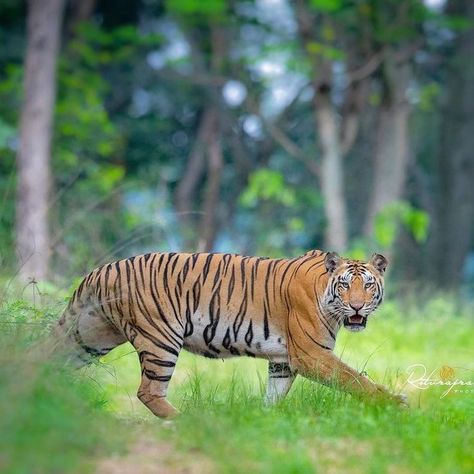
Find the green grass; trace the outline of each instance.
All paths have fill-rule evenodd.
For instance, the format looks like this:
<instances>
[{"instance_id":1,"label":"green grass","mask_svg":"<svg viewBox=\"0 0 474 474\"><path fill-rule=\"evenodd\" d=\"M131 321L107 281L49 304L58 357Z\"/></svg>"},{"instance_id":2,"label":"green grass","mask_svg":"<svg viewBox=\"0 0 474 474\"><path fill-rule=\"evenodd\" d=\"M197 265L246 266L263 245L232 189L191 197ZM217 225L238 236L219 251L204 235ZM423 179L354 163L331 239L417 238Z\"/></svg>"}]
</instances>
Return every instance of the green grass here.
<instances>
[{"instance_id":1,"label":"green grass","mask_svg":"<svg viewBox=\"0 0 474 474\"><path fill-rule=\"evenodd\" d=\"M172 449L174 472L186 472L186 466L194 466L194 472L239 473L257 472L262 473L350 472L371 473L463 473L474 472L474 389L441 397L445 389L437 386L422 391L407 385L407 366L424 363L429 371L448 366L455 368L457 378L473 381L474 357L472 308L456 304L449 298L435 298L421 308L410 303L409 310L389 300L368 324L367 330L358 334L341 331L336 351L349 364L368 373L375 380L409 394L410 408L405 410L386 406L368 406L346 395L298 377L287 399L276 407L263 408L262 397L266 376L265 361L243 358L224 361L209 360L183 352L170 387L170 399L183 413L172 422L164 422L153 417L135 397L140 375L137 357L130 345L125 345L112 352L98 364L74 373L40 361L25 363L21 356L31 343L33 330L25 323L44 323L45 313L20 302L5 305L1 317L4 323L10 317L21 323L3 331L0 340L0 472L93 472L100 458L118 456L119 467L125 444L129 447L132 463L157 462L133 447L145 438L158 447L164 444ZM49 321L54 316L46 311L46 317Z\"/></svg>"},{"instance_id":2,"label":"green grass","mask_svg":"<svg viewBox=\"0 0 474 474\"><path fill-rule=\"evenodd\" d=\"M17 301L10 304L3 304L0 316L0 472L12 474L86 472L94 472L96 459L118 451L123 451L126 438L119 433L126 433L117 420L105 410L104 391L96 381L44 358L40 350L31 349L45 332L48 315L25 302Z\"/></svg>"},{"instance_id":3,"label":"green grass","mask_svg":"<svg viewBox=\"0 0 474 474\"><path fill-rule=\"evenodd\" d=\"M93 370L106 390L110 409L119 414L148 420L157 439L171 440L182 453L201 452L211 459L217 472L239 473L252 472L285 473L318 472L357 472L366 473L397 472L474 472L474 421L474 392L453 393L441 398L445 388L437 387L421 390L406 385L408 367L414 363L424 364L429 371L445 366L456 367L456 376L465 380L473 380L474 322L469 308L458 308L447 299L440 298L421 308L412 307L409 312L402 313L399 305L388 302L369 323L366 331L358 334L341 331L336 351L350 365L367 371L371 377L409 395L411 408L405 410L392 407L368 406L346 395L305 380L299 377L286 400L278 406L270 409L262 408L262 393L266 375L266 362L246 358L223 361L208 360L186 353L182 354L170 388L170 399L184 413L170 426L154 419L134 396L139 380L139 368L131 347L126 345L108 355L105 361L108 372L100 367Z\"/></svg>"}]
</instances>

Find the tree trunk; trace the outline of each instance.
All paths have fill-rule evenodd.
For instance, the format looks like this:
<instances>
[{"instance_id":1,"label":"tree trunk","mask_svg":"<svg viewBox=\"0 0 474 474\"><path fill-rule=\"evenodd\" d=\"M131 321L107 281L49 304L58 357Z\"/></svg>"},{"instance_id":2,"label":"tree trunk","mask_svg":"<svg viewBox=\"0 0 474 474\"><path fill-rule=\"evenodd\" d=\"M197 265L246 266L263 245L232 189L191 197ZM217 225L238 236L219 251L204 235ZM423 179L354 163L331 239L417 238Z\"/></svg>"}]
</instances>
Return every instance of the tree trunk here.
<instances>
[{"instance_id":1,"label":"tree trunk","mask_svg":"<svg viewBox=\"0 0 474 474\"><path fill-rule=\"evenodd\" d=\"M219 201L223 162L223 156L220 141L220 133L217 121L217 115L214 109L212 120L213 124L207 147L207 156L208 160L207 175L207 182L202 212L200 235L198 246L198 251L207 252L212 250L217 231L217 214Z\"/></svg>"},{"instance_id":2,"label":"tree trunk","mask_svg":"<svg viewBox=\"0 0 474 474\"><path fill-rule=\"evenodd\" d=\"M312 65L312 81L315 92L315 99L314 104L315 108L316 134L318 138L321 157L320 187L324 202L325 216L327 221L324 236L324 245L325 249L342 252L347 249L348 242L347 219L347 209L344 188L344 174L341 143L341 135L336 110L331 98L331 93L333 81L332 72L332 62L320 54L316 54L310 50L310 45L314 42L315 20L306 0L297 0L296 5L296 14L299 31L305 48Z\"/></svg>"},{"instance_id":3,"label":"tree trunk","mask_svg":"<svg viewBox=\"0 0 474 474\"><path fill-rule=\"evenodd\" d=\"M347 226L347 213L344 189L344 173L340 142L340 134L336 115L330 97L330 89L323 85L318 89L315 101L315 111L317 130L321 153L321 171L320 175L321 189L324 201L324 206L327 222L324 237L324 243L325 249L341 252L345 251L348 243Z\"/></svg>"},{"instance_id":4,"label":"tree trunk","mask_svg":"<svg viewBox=\"0 0 474 474\"><path fill-rule=\"evenodd\" d=\"M435 230L436 249L432 258L436 262L433 274L436 283L442 288L456 288L462 280L464 262L472 243L474 228L474 162L473 158L474 142L474 88L474 65L472 61L474 54L474 27L460 33L456 42L456 49L449 67L443 107L440 152L438 160L440 183L438 198L438 215ZM474 3L466 0L452 0L448 5L449 14L466 16L474 22Z\"/></svg>"},{"instance_id":5,"label":"tree trunk","mask_svg":"<svg viewBox=\"0 0 474 474\"><path fill-rule=\"evenodd\" d=\"M43 279L47 277L49 257L48 199L51 178L50 157L52 125L56 88L56 63L59 47L64 4L63 0L30 0L28 4L27 39L24 80L24 96L20 124L20 145L17 157L17 170L18 176L16 222L16 242L20 268L19 277L24 281L31 279Z\"/></svg>"},{"instance_id":6,"label":"tree trunk","mask_svg":"<svg viewBox=\"0 0 474 474\"><path fill-rule=\"evenodd\" d=\"M402 199L407 172L409 145L408 123L410 112L410 106L406 98L406 92L411 74L411 67L408 63L396 64L391 53L388 53L384 66L382 77L383 90L376 134L374 165L373 188L369 204L365 227L365 234L369 236L373 235L374 223L377 214L390 204Z\"/></svg>"},{"instance_id":7,"label":"tree trunk","mask_svg":"<svg viewBox=\"0 0 474 474\"><path fill-rule=\"evenodd\" d=\"M195 144L187 161L183 176L178 185L176 191L175 203L185 247L187 249L194 249L196 231L195 226L197 219L193 218L193 213L195 208L194 203L196 199L196 190L204 172L206 163L205 158L205 148L210 139L212 133L213 121L213 112L211 108L206 108L203 112L200 121Z\"/></svg>"}]
</instances>

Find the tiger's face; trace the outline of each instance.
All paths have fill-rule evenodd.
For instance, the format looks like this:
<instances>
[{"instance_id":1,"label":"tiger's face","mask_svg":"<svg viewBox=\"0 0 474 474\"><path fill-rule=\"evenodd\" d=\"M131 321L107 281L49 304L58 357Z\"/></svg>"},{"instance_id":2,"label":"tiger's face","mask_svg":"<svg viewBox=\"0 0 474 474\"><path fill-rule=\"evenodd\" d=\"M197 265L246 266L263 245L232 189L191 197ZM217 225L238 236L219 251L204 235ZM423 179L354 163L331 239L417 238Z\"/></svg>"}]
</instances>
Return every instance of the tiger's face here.
<instances>
[{"instance_id":1,"label":"tiger's face","mask_svg":"<svg viewBox=\"0 0 474 474\"><path fill-rule=\"evenodd\" d=\"M345 328L351 331L360 331L365 329L368 317L382 302L384 290L383 275L387 266L387 261L385 257L375 253L369 263L355 260L345 260L335 253L328 253L325 259L325 264L330 276L327 287L322 300L323 310L334 318L339 325L343 324Z\"/></svg>"}]
</instances>

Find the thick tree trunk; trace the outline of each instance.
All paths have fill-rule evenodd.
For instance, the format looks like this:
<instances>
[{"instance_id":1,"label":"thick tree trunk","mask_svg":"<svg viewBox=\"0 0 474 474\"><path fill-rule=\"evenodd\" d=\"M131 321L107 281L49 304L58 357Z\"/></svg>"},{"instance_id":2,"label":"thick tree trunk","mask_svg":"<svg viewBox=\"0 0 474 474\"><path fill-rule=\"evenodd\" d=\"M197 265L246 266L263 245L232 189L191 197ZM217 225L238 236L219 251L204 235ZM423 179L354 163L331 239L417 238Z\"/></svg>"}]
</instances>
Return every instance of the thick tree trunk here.
<instances>
[{"instance_id":1,"label":"thick tree trunk","mask_svg":"<svg viewBox=\"0 0 474 474\"><path fill-rule=\"evenodd\" d=\"M20 268L19 277L24 281L31 279L43 279L47 277L49 256L48 197L51 178L50 165L50 157L52 122L55 101L56 83L56 61L58 53L64 4L64 0L30 0L28 4L27 45L25 61L24 96L21 114L20 135L20 146L17 159L18 185L17 189L16 242Z\"/></svg>"},{"instance_id":2,"label":"thick tree trunk","mask_svg":"<svg viewBox=\"0 0 474 474\"><path fill-rule=\"evenodd\" d=\"M474 161L473 157L474 143L474 64L471 60L474 56L474 27L460 33L456 42L456 50L450 65L444 101L439 162L440 187L438 197L438 213L435 231L436 248L433 257L435 267L432 273L438 286L446 288L456 288L461 281L464 263L472 243L474 230ZM449 13L467 17L474 22L474 3L466 0L452 0L449 4Z\"/></svg>"},{"instance_id":3,"label":"thick tree trunk","mask_svg":"<svg viewBox=\"0 0 474 474\"><path fill-rule=\"evenodd\" d=\"M407 63L397 65L391 57L387 55L383 75L383 91L382 102L380 107L376 137L374 165L373 188L365 224L365 235L372 236L374 227L374 221L378 213L388 205L402 199L406 180L409 148L409 131L408 124L410 112L410 106L406 98L406 93L411 73L411 66Z\"/></svg>"}]
</instances>

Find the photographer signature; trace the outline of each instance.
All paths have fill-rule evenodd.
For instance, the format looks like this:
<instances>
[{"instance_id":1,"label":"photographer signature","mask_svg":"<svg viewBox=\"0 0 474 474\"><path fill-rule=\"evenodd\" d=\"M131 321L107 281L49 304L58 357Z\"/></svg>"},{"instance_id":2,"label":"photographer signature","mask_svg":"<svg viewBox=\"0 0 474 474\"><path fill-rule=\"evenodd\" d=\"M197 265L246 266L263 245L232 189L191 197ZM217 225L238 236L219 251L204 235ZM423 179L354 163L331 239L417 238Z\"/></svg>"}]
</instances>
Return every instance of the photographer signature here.
<instances>
[{"instance_id":1,"label":"photographer signature","mask_svg":"<svg viewBox=\"0 0 474 474\"><path fill-rule=\"evenodd\" d=\"M461 387L474 388L474 381L470 380L465 380L455 377L455 373L454 369L448 366L444 366L440 369L435 369L428 373L427 367L422 364L413 364L407 368L408 376L407 383L418 389L425 390L433 386L445 386L446 390L441 394L440 398L444 398L446 396L457 387ZM439 372L440 378L435 378L436 372Z\"/></svg>"}]
</instances>

